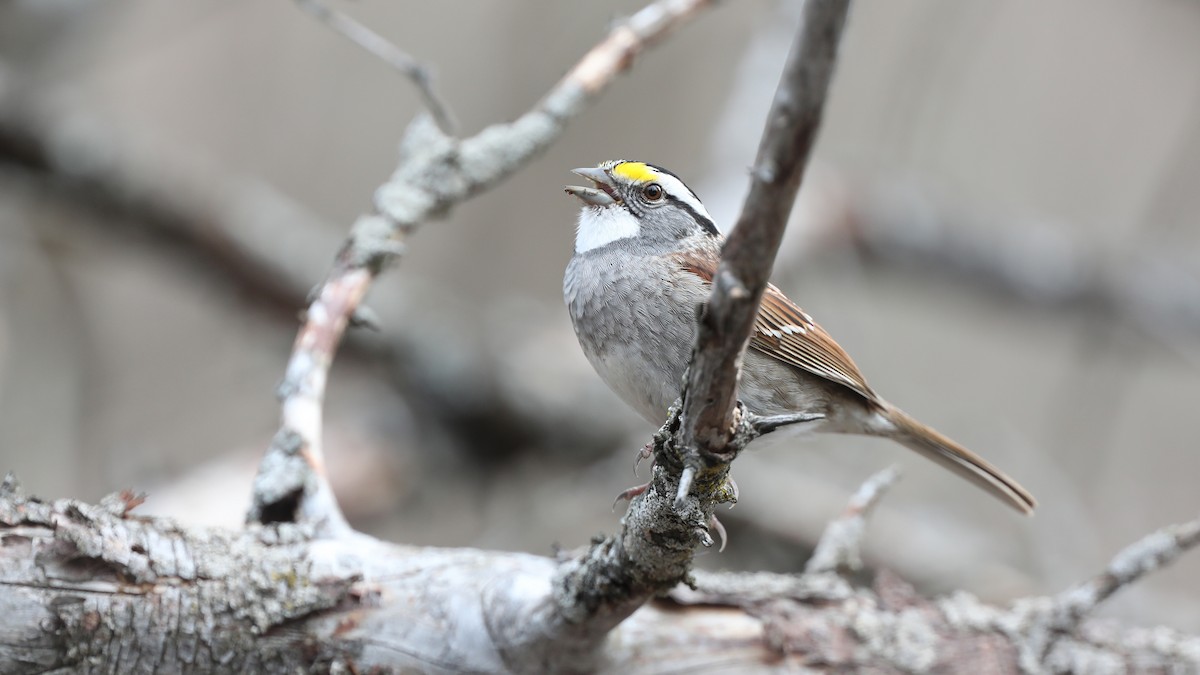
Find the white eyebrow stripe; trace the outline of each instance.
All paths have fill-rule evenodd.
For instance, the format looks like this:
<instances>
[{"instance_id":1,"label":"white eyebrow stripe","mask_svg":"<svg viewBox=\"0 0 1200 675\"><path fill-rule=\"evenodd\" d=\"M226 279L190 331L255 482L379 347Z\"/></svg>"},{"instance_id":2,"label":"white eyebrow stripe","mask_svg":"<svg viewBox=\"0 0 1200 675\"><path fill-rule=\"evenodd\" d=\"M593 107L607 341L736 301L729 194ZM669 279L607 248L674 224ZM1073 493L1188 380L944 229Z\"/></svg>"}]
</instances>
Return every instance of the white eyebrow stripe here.
<instances>
[{"instance_id":1,"label":"white eyebrow stripe","mask_svg":"<svg viewBox=\"0 0 1200 675\"><path fill-rule=\"evenodd\" d=\"M690 207L702 216L706 218L710 221L714 220L702 203L697 199L689 188L679 179L671 175L655 171L658 175L657 181L669 194Z\"/></svg>"}]
</instances>

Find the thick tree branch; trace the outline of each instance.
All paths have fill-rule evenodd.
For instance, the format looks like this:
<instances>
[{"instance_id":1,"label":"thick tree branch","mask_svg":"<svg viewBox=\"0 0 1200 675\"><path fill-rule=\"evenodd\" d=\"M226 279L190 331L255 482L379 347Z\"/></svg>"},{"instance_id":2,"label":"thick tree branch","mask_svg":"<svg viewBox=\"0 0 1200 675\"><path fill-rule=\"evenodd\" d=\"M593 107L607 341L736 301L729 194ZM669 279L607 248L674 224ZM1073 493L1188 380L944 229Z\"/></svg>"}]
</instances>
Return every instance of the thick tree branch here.
<instances>
[{"instance_id":1,"label":"thick tree branch","mask_svg":"<svg viewBox=\"0 0 1200 675\"><path fill-rule=\"evenodd\" d=\"M71 500L44 502L23 496L11 477L0 489L0 673L81 672L134 674L164 672L429 672L545 672L551 669L630 674L685 670L757 673L820 667L849 671L894 672L1147 672L1189 672L1200 668L1200 639L1163 628L1139 629L1088 618L1067 626L1057 623L1058 598L1030 598L1006 607L990 606L965 593L928 601L895 575L880 574L872 588L855 587L836 574L696 574L694 588L677 587L669 598L640 608L586 661L563 664L541 651L512 655L513 607L545 608L557 565L552 559L526 554L392 545L359 535L330 539L314 538L312 528L292 524L252 525L240 531L181 527L168 520L132 516L136 498L124 493L91 505ZM1164 539L1180 552L1197 543L1179 533L1200 531L1200 520L1154 534L1120 554L1109 568L1150 570L1163 561Z\"/></svg>"}]
</instances>

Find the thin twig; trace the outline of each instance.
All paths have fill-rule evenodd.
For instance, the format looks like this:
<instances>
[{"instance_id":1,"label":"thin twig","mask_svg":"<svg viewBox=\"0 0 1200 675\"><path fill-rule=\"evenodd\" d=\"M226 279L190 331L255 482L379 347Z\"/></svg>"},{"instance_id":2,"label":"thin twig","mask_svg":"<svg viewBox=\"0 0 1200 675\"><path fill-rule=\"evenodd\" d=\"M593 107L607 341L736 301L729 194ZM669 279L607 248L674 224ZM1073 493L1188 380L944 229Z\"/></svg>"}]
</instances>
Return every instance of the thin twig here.
<instances>
[{"instance_id":1,"label":"thin twig","mask_svg":"<svg viewBox=\"0 0 1200 675\"><path fill-rule=\"evenodd\" d=\"M1057 630L1064 631L1074 629L1084 617L1119 589L1132 584L1147 574L1169 564L1186 552L1200 543L1200 518L1188 522L1165 527L1124 548L1111 561L1103 573L1088 581L1061 593L1053 598L1052 626Z\"/></svg>"},{"instance_id":2,"label":"thin twig","mask_svg":"<svg viewBox=\"0 0 1200 675\"><path fill-rule=\"evenodd\" d=\"M842 515L828 524L805 568L805 574L836 572L840 570L857 571L862 568L861 549L867 517L875 505L887 490L899 478L899 470L893 466L874 474L856 491Z\"/></svg>"},{"instance_id":3,"label":"thin twig","mask_svg":"<svg viewBox=\"0 0 1200 675\"><path fill-rule=\"evenodd\" d=\"M417 88L426 106L442 133L453 137L457 132L457 122L450 108L436 92L429 68L379 34L345 14L332 9L319 0L295 0L300 7L333 29L410 79Z\"/></svg>"},{"instance_id":4,"label":"thin twig","mask_svg":"<svg viewBox=\"0 0 1200 675\"><path fill-rule=\"evenodd\" d=\"M251 522L294 520L314 524L319 535L338 536L347 531L324 474L320 418L328 370L342 335L374 279L401 252L403 238L422 222L493 186L517 170L559 137L568 121L581 112L621 72L629 68L639 52L712 4L712 0L664 0L650 5L611 30L535 107L511 123L494 125L467 139L452 140L424 116L411 123L402 140L400 161L392 177L375 191L376 214L360 217L311 304L295 344L281 389L283 415L282 425L261 464L248 517Z\"/></svg>"},{"instance_id":5,"label":"thin twig","mask_svg":"<svg viewBox=\"0 0 1200 675\"><path fill-rule=\"evenodd\" d=\"M989 607L962 591L936 601L939 611L951 622L974 632L998 630L1008 637L1014 649L1014 672L1019 665L1020 672L1093 672L1099 670L1126 672L1130 665L1101 668L1094 659L1094 649L1101 641L1097 623L1086 624L1087 616L1116 591L1137 582L1146 575L1167 565L1200 543L1200 519L1165 527L1128 546L1117 554L1102 573L1093 579L1053 596L1028 597L1016 601L1007 609ZM1173 664L1200 663L1200 638L1185 638L1182 643L1166 651ZM1170 639L1170 632L1160 628L1155 630L1165 641ZM1177 672L1194 672L1187 665ZM1130 635L1129 644L1140 641Z\"/></svg>"}]
</instances>

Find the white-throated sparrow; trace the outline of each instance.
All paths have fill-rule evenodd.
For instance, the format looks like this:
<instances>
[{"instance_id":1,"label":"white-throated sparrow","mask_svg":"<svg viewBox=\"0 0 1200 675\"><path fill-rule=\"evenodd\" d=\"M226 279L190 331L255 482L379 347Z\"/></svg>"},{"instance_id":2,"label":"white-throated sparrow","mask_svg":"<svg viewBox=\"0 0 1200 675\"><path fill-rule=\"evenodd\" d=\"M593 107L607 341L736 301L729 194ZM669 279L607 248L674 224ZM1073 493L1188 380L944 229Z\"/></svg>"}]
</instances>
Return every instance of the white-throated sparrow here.
<instances>
[{"instance_id":1,"label":"white-throated sparrow","mask_svg":"<svg viewBox=\"0 0 1200 675\"><path fill-rule=\"evenodd\" d=\"M564 296L581 348L601 377L627 403L653 424L660 424L677 397L696 331L696 307L707 300L724 239L695 193L670 171L646 163L620 160L573 171L593 182L595 187L568 186L565 191L583 201L573 255L564 274ZM821 418L810 425L816 432L860 434L890 438L957 473L1023 513L1030 513L1036 504L1032 495L990 463L882 399L869 385L851 358L813 319L772 285L766 289L743 365L738 397L750 410L761 415L814 414Z\"/></svg>"}]
</instances>

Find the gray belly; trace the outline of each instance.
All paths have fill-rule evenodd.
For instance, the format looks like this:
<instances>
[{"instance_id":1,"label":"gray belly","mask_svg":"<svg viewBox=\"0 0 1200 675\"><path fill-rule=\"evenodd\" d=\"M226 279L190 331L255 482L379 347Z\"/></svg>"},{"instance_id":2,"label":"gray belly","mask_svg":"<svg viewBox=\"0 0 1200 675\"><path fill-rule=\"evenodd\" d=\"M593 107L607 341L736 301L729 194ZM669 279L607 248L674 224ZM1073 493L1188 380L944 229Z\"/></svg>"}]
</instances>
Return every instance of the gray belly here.
<instances>
[{"instance_id":1,"label":"gray belly","mask_svg":"<svg viewBox=\"0 0 1200 675\"><path fill-rule=\"evenodd\" d=\"M680 273L663 266L655 270L645 263L619 254L601 251L572 259L564 279L564 296L575 331L585 355L606 384L625 402L651 423L658 425L665 420L667 410L677 397L694 334L694 305L705 296L704 284L667 284L667 277Z\"/></svg>"}]
</instances>

